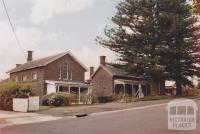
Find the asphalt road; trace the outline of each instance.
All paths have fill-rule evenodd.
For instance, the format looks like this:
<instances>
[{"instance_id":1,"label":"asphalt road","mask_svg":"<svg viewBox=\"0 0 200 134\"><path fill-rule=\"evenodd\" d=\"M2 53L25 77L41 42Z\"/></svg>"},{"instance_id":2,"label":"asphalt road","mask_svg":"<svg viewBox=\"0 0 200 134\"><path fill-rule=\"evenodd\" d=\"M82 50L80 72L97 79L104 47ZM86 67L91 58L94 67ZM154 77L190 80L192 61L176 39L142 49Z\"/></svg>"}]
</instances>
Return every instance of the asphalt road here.
<instances>
[{"instance_id":1,"label":"asphalt road","mask_svg":"<svg viewBox=\"0 0 200 134\"><path fill-rule=\"evenodd\" d=\"M141 109L137 109L130 111L113 113L101 115L91 116L86 117L82 118L73 118L75 119L64 118L60 120L49 122L33 124L18 126L8 127L1 130L0 134L200 134L200 112L198 112L197 117L197 129L192 131L178 131L168 130L167 125L167 115L166 106L158 106L156 107L147 108ZM200 111L200 100L197 100L197 103Z\"/></svg>"}]
</instances>

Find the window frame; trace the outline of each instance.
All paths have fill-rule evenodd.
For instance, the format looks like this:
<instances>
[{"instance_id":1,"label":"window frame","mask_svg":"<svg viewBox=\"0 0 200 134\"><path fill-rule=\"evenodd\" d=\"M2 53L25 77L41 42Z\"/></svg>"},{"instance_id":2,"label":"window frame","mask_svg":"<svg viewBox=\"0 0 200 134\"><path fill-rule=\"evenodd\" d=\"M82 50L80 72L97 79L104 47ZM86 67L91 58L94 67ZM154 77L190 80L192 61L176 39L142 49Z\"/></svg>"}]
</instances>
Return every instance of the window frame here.
<instances>
[{"instance_id":1,"label":"window frame","mask_svg":"<svg viewBox=\"0 0 200 134\"><path fill-rule=\"evenodd\" d=\"M17 76L15 76L15 82L19 82L19 77Z\"/></svg>"},{"instance_id":2,"label":"window frame","mask_svg":"<svg viewBox=\"0 0 200 134\"><path fill-rule=\"evenodd\" d=\"M62 69L63 68L59 67L59 80L62 80Z\"/></svg>"},{"instance_id":3,"label":"window frame","mask_svg":"<svg viewBox=\"0 0 200 134\"><path fill-rule=\"evenodd\" d=\"M64 63L63 68L64 72L63 70L63 80L69 80L69 64L68 63Z\"/></svg>"},{"instance_id":4,"label":"window frame","mask_svg":"<svg viewBox=\"0 0 200 134\"><path fill-rule=\"evenodd\" d=\"M70 79L72 82L73 78L73 72L71 70L70 75Z\"/></svg>"},{"instance_id":5,"label":"window frame","mask_svg":"<svg viewBox=\"0 0 200 134\"><path fill-rule=\"evenodd\" d=\"M28 78L27 75L22 75L22 81L25 82L29 79ZM24 80L24 78L25 78L25 79Z\"/></svg>"},{"instance_id":6,"label":"window frame","mask_svg":"<svg viewBox=\"0 0 200 134\"><path fill-rule=\"evenodd\" d=\"M32 74L31 72L31 78L33 81L37 81L38 79L38 73L37 72L33 72ZM34 77L34 73L36 75L36 79L34 79L33 75Z\"/></svg>"}]
</instances>

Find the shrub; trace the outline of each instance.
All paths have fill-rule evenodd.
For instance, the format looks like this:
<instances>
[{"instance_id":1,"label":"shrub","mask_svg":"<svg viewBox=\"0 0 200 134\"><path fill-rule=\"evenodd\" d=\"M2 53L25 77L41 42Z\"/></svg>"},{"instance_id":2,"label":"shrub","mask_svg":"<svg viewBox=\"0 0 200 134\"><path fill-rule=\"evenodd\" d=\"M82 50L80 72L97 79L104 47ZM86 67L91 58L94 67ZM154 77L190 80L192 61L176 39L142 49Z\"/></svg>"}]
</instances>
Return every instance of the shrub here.
<instances>
[{"instance_id":1,"label":"shrub","mask_svg":"<svg viewBox=\"0 0 200 134\"><path fill-rule=\"evenodd\" d=\"M98 98L95 96L91 96L91 104L99 103L98 102Z\"/></svg>"},{"instance_id":2,"label":"shrub","mask_svg":"<svg viewBox=\"0 0 200 134\"><path fill-rule=\"evenodd\" d=\"M191 96L195 96L200 94L200 89L193 88L188 90L188 95Z\"/></svg>"},{"instance_id":3,"label":"shrub","mask_svg":"<svg viewBox=\"0 0 200 134\"><path fill-rule=\"evenodd\" d=\"M45 106L49 106L49 96L51 95L44 95L42 98L42 105Z\"/></svg>"},{"instance_id":4,"label":"shrub","mask_svg":"<svg viewBox=\"0 0 200 134\"><path fill-rule=\"evenodd\" d=\"M0 109L3 110L12 110L13 104L13 98L27 98L30 93L32 94L30 85L26 84L10 82L5 82L7 83L1 83L0 86Z\"/></svg>"},{"instance_id":5,"label":"shrub","mask_svg":"<svg viewBox=\"0 0 200 134\"><path fill-rule=\"evenodd\" d=\"M123 102L127 103L132 102L132 97L130 95L126 94L123 98Z\"/></svg>"},{"instance_id":6,"label":"shrub","mask_svg":"<svg viewBox=\"0 0 200 134\"><path fill-rule=\"evenodd\" d=\"M98 102L95 100L96 98L89 94L81 94L81 102L83 102L83 104L92 104Z\"/></svg>"},{"instance_id":7,"label":"shrub","mask_svg":"<svg viewBox=\"0 0 200 134\"><path fill-rule=\"evenodd\" d=\"M110 101L113 102L125 102L126 103L134 101L134 98L132 97L128 94L123 95L125 94L124 93L120 93L118 94L114 94L111 96L110 97Z\"/></svg>"},{"instance_id":8,"label":"shrub","mask_svg":"<svg viewBox=\"0 0 200 134\"><path fill-rule=\"evenodd\" d=\"M119 95L115 94L114 94L110 96L109 101L112 102L116 102L120 100L119 97Z\"/></svg>"},{"instance_id":9,"label":"shrub","mask_svg":"<svg viewBox=\"0 0 200 134\"><path fill-rule=\"evenodd\" d=\"M109 96L99 96L98 99L99 103L107 103L109 99Z\"/></svg>"},{"instance_id":10,"label":"shrub","mask_svg":"<svg viewBox=\"0 0 200 134\"><path fill-rule=\"evenodd\" d=\"M43 96L42 101L42 105L47 106L57 106L55 107L62 106L66 106L71 105L72 102L76 96L66 93L54 93L47 95Z\"/></svg>"},{"instance_id":11,"label":"shrub","mask_svg":"<svg viewBox=\"0 0 200 134\"><path fill-rule=\"evenodd\" d=\"M64 105L64 99L66 99L61 96L57 95L55 97L54 95L50 101L50 105L57 106L55 107L60 106Z\"/></svg>"}]
</instances>

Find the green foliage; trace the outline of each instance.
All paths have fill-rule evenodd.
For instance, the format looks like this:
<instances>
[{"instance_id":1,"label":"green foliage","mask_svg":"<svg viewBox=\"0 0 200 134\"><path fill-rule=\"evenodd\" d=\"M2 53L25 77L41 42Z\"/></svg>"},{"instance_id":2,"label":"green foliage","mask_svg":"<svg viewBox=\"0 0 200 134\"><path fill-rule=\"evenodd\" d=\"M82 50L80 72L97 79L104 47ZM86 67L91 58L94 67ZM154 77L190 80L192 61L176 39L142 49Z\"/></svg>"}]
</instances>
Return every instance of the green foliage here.
<instances>
[{"instance_id":1,"label":"green foliage","mask_svg":"<svg viewBox=\"0 0 200 134\"><path fill-rule=\"evenodd\" d=\"M108 103L109 101L109 96L99 96L98 98L98 102L101 103Z\"/></svg>"},{"instance_id":2,"label":"green foliage","mask_svg":"<svg viewBox=\"0 0 200 134\"><path fill-rule=\"evenodd\" d=\"M128 94L123 95L125 94L123 93L119 93L121 94L114 94L110 97L112 102L125 102L126 103L135 101L135 98L132 97Z\"/></svg>"},{"instance_id":3,"label":"green foliage","mask_svg":"<svg viewBox=\"0 0 200 134\"><path fill-rule=\"evenodd\" d=\"M94 96L91 96L91 104L94 104L98 103L98 97Z\"/></svg>"},{"instance_id":4,"label":"green foliage","mask_svg":"<svg viewBox=\"0 0 200 134\"><path fill-rule=\"evenodd\" d=\"M81 102L84 104L91 104L96 103L96 102L95 98L96 99L95 97L91 95L81 94Z\"/></svg>"},{"instance_id":5,"label":"green foliage","mask_svg":"<svg viewBox=\"0 0 200 134\"><path fill-rule=\"evenodd\" d=\"M11 82L7 82L5 83L1 83L0 86L0 109L3 110L12 110L13 102L13 98L28 98L28 94L31 93L31 95L33 95L31 89L30 85L26 84L16 83Z\"/></svg>"},{"instance_id":6,"label":"green foliage","mask_svg":"<svg viewBox=\"0 0 200 134\"><path fill-rule=\"evenodd\" d=\"M67 106L71 105L72 102L74 102L74 100L77 100L77 96L71 94L65 93L54 93L47 95L43 96L42 101L42 105L47 106L57 106L55 107L62 106Z\"/></svg>"},{"instance_id":7,"label":"green foliage","mask_svg":"<svg viewBox=\"0 0 200 134\"><path fill-rule=\"evenodd\" d=\"M143 98L142 98L138 100L144 101L148 101L159 100L172 98L174 96L168 96L164 95L162 96L147 96Z\"/></svg>"},{"instance_id":8,"label":"green foliage","mask_svg":"<svg viewBox=\"0 0 200 134\"><path fill-rule=\"evenodd\" d=\"M119 59L120 63L119 63L118 67L123 69L130 74L141 76L145 76L149 77L154 80L167 79L176 81L177 89L177 94L181 94L182 85L191 84L189 77L200 76L200 64L200 55L199 50L200 44L198 43L199 35L199 26L195 25L198 21L196 17L191 14L192 7L188 4L187 0L123 0L118 4L117 8L117 12L112 19L113 23L115 24L114 27L108 28L106 26L105 32L106 38L97 37L97 42L101 45L108 48L113 51L120 55Z\"/></svg>"},{"instance_id":9,"label":"green foliage","mask_svg":"<svg viewBox=\"0 0 200 134\"><path fill-rule=\"evenodd\" d=\"M188 95L191 96L196 96L200 95L200 89L194 88L188 90Z\"/></svg>"}]
</instances>

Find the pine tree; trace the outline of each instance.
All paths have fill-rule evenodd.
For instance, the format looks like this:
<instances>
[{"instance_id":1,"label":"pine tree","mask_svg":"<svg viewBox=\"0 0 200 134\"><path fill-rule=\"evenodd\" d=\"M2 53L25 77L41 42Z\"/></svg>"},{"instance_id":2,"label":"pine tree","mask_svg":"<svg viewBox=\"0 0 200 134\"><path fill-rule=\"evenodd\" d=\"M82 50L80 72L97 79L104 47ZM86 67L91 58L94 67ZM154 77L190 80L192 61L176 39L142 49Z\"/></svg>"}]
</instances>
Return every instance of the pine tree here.
<instances>
[{"instance_id":1,"label":"pine tree","mask_svg":"<svg viewBox=\"0 0 200 134\"><path fill-rule=\"evenodd\" d=\"M193 7L194 10L196 14L200 14L200 0L189 0L192 1L194 6Z\"/></svg>"},{"instance_id":2,"label":"pine tree","mask_svg":"<svg viewBox=\"0 0 200 134\"><path fill-rule=\"evenodd\" d=\"M123 0L117 7L117 13L112 19L115 25L115 27L105 29L105 35L108 37L104 39L105 38L96 37L99 44L104 46L120 54L120 60L122 64L117 66L124 69L131 74L142 76L147 76L157 82L164 79L171 79L176 81L177 89L177 93L181 95L181 85L190 83L188 76L198 75L198 67L194 65L198 63L199 59L199 55L197 52L199 45L197 41L198 37L198 34L194 34L198 28L193 26L196 22L195 17L191 17L191 7L187 4L186 0Z\"/></svg>"},{"instance_id":3,"label":"pine tree","mask_svg":"<svg viewBox=\"0 0 200 134\"><path fill-rule=\"evenodd\" d=\"M160 64L160 58L158 54L157 48L160 46L158 38L159 34L157 30L157 26L156 13L157 15L156 6L156 0L126 0L122 2L117 6L117 14L111 19L117 27L109 28L111 29L105 28L105 35L109 38L103 39L98 36L97 40L101 45L105 46L114 51L120 54L120 60L123 64L117 66L124 69L131 74L140 76L149 77L155 82L152 83L157 83L161 81L164 77L163 70L164 72L165 67ZM159 87L154 86L155 90L158 90Z\"/></svg>"},{"instance_id":4,"label":"pine tree","mask_svg":"<svg viewBox=\"0 0 200 134\"><path fill-rule=\"evenodd\" d=\"M185 85L192 85L192 81L188 78L190 77L199 76L199 61L200 57L199 52L199 45L198 38L199 40L199 35L198 31L200 30L196 23L198 22L197 17L196 17L192 15L192 5L189 4L188 1L184 0L158 0L158 9L160 13L159 16L160 20L159 24L164 24L164 22L167 22L166 28L160 28L164 36L163 41L165 41L165 46L168 48L166 49L161 54L162 59L160 63L166 67L166 71L169 76L168 77L176 82L177 91L177 95L181 95L182 93L182 86Z\"/></svg>"}]
</instances>

